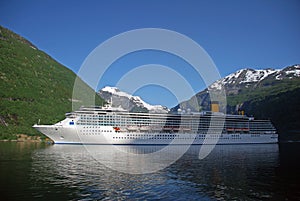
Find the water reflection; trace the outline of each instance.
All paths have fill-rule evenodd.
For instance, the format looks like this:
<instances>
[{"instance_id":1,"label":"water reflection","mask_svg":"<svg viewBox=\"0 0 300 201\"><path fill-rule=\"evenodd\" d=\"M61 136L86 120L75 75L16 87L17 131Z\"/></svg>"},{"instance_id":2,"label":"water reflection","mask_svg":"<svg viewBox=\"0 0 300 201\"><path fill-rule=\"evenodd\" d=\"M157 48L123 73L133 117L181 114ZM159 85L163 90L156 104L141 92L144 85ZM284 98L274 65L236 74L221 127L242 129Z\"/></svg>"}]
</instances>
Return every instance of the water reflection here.
<instances>
[{"instance_id":1,"label":"water reflection","mask_svg":"<svg viewBox=\"0 0 300 201\"><path fill-rule=\"evenodd\" d=\"M270 199L275 196L272 186L276 184L275 178L275 170L279 163L278 145L272 144L268 145L217 145L213 151L203 160L198 159L200 146L192 146L184 156L168 167L155 173L139 175L121 173L103 165L103 161L112 166L117 166L139 170L148 166L160 166L170 159L176 150L181 152L181 146L177 146L154 160L134 160L133 154L139 154L152 153L161 149L161 146L117 146L124 153L116 152L109 146L91 145L88 150L82 145L56 145L43 149L35 151L32 156L33 162L32 166L31 181L37 185L32 187L35 192L33 196L47 198L55 196L67 199L105 199L110 200L143 199L165 199L169 200L180 199L198 200L202 199L207 200L216 199L220 200L239 199L253 200L266 198Z\"/></svg>"},{"instance_id":2,"label":"water reflection","mask_svg":"<svg viewBox=\"0 0 300 201\"><path fill-rule=\"evenodd\" d=\"M273 183L272 179L275 175L274 171L278 163L278 145L222 145L216 147L212 153L208 157L201 161L191 160L194 156L192 155L184 157L177 163L172 168L175 177L179 177L179 179L186 180L186 178L195 185L197 186L199 191L208 195L209 197L223 200L243 200L269 198L273 197L272 187Z\"/></svg>"}]
</instances>

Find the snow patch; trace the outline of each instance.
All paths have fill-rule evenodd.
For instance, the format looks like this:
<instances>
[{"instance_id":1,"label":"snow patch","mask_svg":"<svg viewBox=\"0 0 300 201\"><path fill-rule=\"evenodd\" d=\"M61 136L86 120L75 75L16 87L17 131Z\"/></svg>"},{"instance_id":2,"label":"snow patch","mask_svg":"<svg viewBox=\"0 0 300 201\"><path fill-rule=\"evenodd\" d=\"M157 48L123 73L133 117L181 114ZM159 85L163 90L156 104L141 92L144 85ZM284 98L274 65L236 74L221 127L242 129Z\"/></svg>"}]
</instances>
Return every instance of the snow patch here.
<instances>
[{"instance_id":1,"label":"snow patch","mask_svg":"<svg viewBox=\"0 0 300 201\"><path fill-rule=\"evenodd\" d=\"M104 91L112 94L118 96L126 97L130 99L133 97L133 96L127 93L120 90L116 87L113 87L107 86L102 89L100 90L103 91Z\"/></svg>"},{"instance_id":2,"label":"snow patch","mask_svg":"<svg viewBox=\"0 0 300 201\"><path fill-rule=\"evenodd\" d=\"M214 89L221 89L222 85L223 86L238 84L246 84L248 88L252 83L257 83L262 81L268 77L273 75L276 80L281 80L285 77L283 75L292 74L295 76L300 77L300 65L295 65L293 70L285 71L285 73L283 69L267 69L261 70L247 69L247 68L239 70L238 71L227 76L215 82L211 85L210 84L209 88Z\"/></svg>"},{"instance_id":3,"label":"snow patch","mask_svg":"<svg viewBox=\"0 0 300 201\"><path fill-rule=\"evenodd\" d=\"M299 77L300 75L300 69L297 69L288 71L285 72L287 75L292 74L295 76Z\"/></svg>"},{"instance_id":4,"label":"snow patch","mask_svg":"<svg viewBox=\"0 0 300 201\"><path fill-rule=\"evenodd\" d=\"M116 87L113 87L107 86L100 90L102 91L110 93L113 95L123 97L127 97L129 99L133 100L137 105L141 105L150 111L155 112L164 112L164 113L169 111L166 107L159 105L152 105L144 101L138 96L134 96L120 90Z\"/></svg>"},{"instance_id":5,"label":"snow patch","mask_svg":"<svg viewBox=\"0 0 300 201\"><path fill-rule=\"evenodd\" d=\"M270 75L275 73L279 71L280 70L269 69L265 69L267 70L249 70L246 72L244 80L243 80L239 83L244 83L259 82L263 80L269 76Z\"/></svg>"}]
</instances>

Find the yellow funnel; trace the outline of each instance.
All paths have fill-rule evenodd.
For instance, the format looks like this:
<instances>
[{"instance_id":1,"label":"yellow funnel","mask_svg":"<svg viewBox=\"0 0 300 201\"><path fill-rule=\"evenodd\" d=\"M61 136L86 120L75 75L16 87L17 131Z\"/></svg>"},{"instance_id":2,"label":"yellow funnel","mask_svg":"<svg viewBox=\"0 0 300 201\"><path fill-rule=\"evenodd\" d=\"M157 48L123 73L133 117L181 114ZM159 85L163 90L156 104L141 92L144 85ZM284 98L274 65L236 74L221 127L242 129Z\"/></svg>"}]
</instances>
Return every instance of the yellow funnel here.
<instances>
[{"instance_id":1,"label":"yellow funnel","mask_svg":"<svg viewBox=\"0 0 300 201\"><path fill-rule=\"evenodd\" d=\"M211 111L214 112L219 112L219 102L217 101L212 101L211 104Z\"/></svg>"}]
</instances>

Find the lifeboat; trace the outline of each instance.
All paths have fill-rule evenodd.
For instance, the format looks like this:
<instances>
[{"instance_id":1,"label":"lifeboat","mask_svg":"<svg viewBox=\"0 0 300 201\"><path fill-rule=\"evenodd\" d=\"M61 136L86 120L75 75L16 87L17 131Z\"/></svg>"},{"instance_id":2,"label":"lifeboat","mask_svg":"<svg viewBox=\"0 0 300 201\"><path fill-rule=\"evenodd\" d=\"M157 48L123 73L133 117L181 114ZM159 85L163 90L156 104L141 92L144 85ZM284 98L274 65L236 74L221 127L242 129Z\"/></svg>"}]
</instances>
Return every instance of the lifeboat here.
<instances>
[{"instance_id":1,"label":"lifeboat","mask_svg":"<svg viewBox=\"0 0 300 201\"><path fill-rule=\"evenodd\" d=\"M185 127L181 129L184 131L191 131L191 128Z\"/></svg>"},{"instance_id":2,"label":"lifeboat","mask_svg":"<svg viewBox=\"0 0 300 201\"><path fill-rule=\"evenodd\" d=\"M151 127L151 130L156 131L161 131L162 129L162 127L160 126L154 126L156 127Z\"/></svg>"},{"instance_id":3,"label":"lifeboat","mask_svg":"<svg viewBox=\"0 0 300 201\"><path fill-rule=\"evenodd\" d=\"M164 125L163 130L168 131L170 131L174 129L170 126L165 126Z\"/></svg>"},{"instance_id":4,"label":"lifeboat","mask_svg":"<svg viewBox=\"0 0 300 201\"><path fill-rule=\"evenodd\" d=\"M138 128L137 126L129 126L128 125L127 130L131 131L135 131L139 129Z\"/></svg>"},{"instance_id":5,"label":"lifeboat","mask_svg":"<svg viewBox=\"0 0 300 201\"><path fill-rule=\"evenodd\" d=\"M148 126L141 126L140 129L142 131L146 131L150 130L150 127Z\"/></svg>"},{"instance_id":6,"label":"lifeboat","mask_svg":"<svg viewBox=\"0 0 300 201\"><path fill-rule=\"evenodd\" d=\"M121 130L120 127L113 127L113 129L117 132L119 132Z\"/></svg>"}]
</instances>

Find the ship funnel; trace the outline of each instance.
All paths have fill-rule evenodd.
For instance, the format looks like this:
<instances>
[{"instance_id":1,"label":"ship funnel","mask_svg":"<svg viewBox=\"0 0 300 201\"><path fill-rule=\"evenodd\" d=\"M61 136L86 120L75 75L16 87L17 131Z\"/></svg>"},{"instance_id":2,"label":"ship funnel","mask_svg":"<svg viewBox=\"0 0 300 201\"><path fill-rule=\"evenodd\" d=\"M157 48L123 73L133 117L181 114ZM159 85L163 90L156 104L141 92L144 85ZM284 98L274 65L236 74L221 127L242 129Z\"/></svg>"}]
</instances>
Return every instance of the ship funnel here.
<instances>
[{"instance_id":1,"label":"ship funnel","mask_svg":"<svg viewBox=\"0 0 300 201\"><path fill-rule=\"evenodd\" d=\"M217 101L211 101L211 111L214 112L219 112L220 111L219 108L219 102Z\"/></svg>"}]
</instances>

